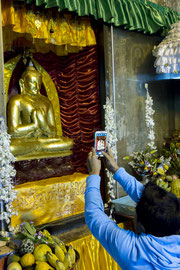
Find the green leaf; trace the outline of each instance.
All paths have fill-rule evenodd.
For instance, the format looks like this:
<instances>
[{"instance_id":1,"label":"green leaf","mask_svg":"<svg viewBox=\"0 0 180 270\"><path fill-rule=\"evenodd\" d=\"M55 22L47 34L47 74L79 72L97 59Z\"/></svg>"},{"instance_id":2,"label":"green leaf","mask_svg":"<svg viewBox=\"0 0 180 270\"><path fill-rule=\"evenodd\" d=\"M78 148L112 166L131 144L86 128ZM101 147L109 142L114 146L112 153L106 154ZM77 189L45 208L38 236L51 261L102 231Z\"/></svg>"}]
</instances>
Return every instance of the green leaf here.
<instances>
[{"instance_id":1,"label":"green leaf","mask_svg":"<svg viewBox=\"0 0 180 270\"><path fill-rule=\"evenodd\" d=\"M10 237L6 237L0 236L0 241L9 241L10 239Z\"/></svg>"},{"instance_id":2,"label":"green leaf","mask_svg":"<svg viewBox=\"0 0 180 270\"><path fill-rule=\"evenodd\" d=\"M27 222L25 222L25 228L27 232L31 235L34 235L36 232L36 228L35 230L34 226L32 226Z\"/></svg>"},{"instance_id":3,"label":"green leaf","mask_svg":"<svg viewBox=\"0 0 180 270\"><path fill-rule=\"evenodd\" d=\"M170 145L170 149L171 151L174 150L175 146L174 143L171 143Z\"/></svg>"},{"instance_id":4,"label":"green leaf","mask_svg":"<svg viewBox=\"0 0 180 270\"><path fill-rule=\"evenodd\" d=\"M18 239L22 240L26 237L21 233L17 233L14 235L13 236L14 239Z\"/></svg>"},{"instance_id":5,"label":"green leaf","mask_svg":"<svg viewBox=\"0 0 180 270\"><path fill-rule=\"evenodd\" d=\"M149 153L153 154L157 152L157 150L153 150Z\"/></svg>"},{"instance_id":6,"label":"green leaf","mask_svg":"<svg viewBox=\"0 0 180 270\"><path fill-rule=\"evenodd\" d=\"M24 235L24 238L28 238L32 240L33 241L35 241L35 237L32 235L26 232L21 233Z\"/></svg>"}]
</instances>

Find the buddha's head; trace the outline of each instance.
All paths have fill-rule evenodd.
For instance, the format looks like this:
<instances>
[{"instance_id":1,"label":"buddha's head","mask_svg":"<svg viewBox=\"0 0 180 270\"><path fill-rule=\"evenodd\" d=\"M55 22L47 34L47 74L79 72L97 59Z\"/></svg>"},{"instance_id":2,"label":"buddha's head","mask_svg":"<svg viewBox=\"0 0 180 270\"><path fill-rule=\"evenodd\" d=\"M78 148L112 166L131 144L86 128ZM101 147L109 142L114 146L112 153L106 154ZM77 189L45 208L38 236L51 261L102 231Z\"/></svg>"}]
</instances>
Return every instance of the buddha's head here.
<instances>
[{"instance_id":1,"label":"buddha's head","mask_svg":"<svg viewBox=\"0 0 180 270\"><path fill-rule=\"evenodd\" d=\"M42 81L42 77L41 75L34 67L30 66L26 68L25 72L23 72L23 73L20 80L19 81L20 86L21 90L21 93L24 94L32 95L33 96L38 94L40 90Z\"/></svg>"}]
</instances>

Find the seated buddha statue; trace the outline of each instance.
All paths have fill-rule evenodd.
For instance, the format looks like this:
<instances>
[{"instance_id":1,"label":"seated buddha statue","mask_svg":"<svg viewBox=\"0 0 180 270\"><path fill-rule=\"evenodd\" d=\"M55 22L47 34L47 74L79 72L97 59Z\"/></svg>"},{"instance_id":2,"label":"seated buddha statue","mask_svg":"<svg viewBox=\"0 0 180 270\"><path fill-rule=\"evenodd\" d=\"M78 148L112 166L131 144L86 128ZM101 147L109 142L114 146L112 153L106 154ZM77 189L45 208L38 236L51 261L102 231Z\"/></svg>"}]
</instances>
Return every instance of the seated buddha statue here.
<instances>
[{"instance_id":1,"label":"seated buddha statue","mask_svg":"<svg viewBox=\"0 0 180 270\"><path fill-rule=\"evenodd\" d=\"M16 160L21 160L22 157L26 156L31 159L38 158L57 156L63 156L71 154L71 150L73 145L73 140L69 138L57 135L57 133L54 115L53 107L51 101L45 96L40 93L41 86L42 80L41 74L33 67L29 66L22 75L19 82L21 93L14 96L9 100L8 105L7 117L8 119L8 131L11 136L11 150L15 157L20 157Z\"/></svg>"}]
</instances>

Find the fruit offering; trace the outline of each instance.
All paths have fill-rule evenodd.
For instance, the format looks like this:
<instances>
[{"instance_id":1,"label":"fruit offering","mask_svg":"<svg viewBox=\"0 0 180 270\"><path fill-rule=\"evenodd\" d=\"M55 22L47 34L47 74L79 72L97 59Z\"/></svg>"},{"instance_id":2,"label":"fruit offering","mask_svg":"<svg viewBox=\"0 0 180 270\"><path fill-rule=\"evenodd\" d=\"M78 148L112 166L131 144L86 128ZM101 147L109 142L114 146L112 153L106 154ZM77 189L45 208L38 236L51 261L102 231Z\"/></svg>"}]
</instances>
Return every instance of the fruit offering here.
<instances>
[{"instance_id":1,"label":"fruit offering","mask_svg":"<svg viewBox=\"0 0 180 270\"><path fill-rule=\"evenodd\" d=\"M46 230L41 231L37 232L35 228L32 224L25 222L21 227L20 231L16 235L15 233L14 239L20 239L20 243L16 247L13 254L9 254L7 261L7 270L54 270L66 270L72 268L76 261L76 252L72 246L67 246L58 238L53 236Z\"/></svg>"}]
</instances>

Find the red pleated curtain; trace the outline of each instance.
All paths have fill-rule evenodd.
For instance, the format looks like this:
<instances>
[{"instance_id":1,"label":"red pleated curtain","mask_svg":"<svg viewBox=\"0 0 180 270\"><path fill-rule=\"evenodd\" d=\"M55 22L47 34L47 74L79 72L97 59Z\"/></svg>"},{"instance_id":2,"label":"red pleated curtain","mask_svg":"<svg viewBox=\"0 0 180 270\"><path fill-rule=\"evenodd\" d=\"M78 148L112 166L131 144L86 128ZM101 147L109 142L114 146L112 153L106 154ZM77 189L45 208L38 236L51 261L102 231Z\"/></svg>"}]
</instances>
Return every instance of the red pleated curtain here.
<instances>
[{"instance_id":1,"label":"red pleated curtain","mask_svg":"<svg viewBox=\"0 0 180 270\"><path fill-rule=\"evenodd\" d=\"M98 62L97 46L90 47L87 47L78 53L70 54L67 56L58 56L51 52L46 54L36 53L33 56L38 62L50 75L55 85L58 92L60 103L61 118L63 133L63 135L74 139L73 159L72 161L76 171L84 173L87 173L86 164L87 155L94 143L94 133L96 130L100 130L100 106L99 85Z\"/></svg>"}]
</instances>

